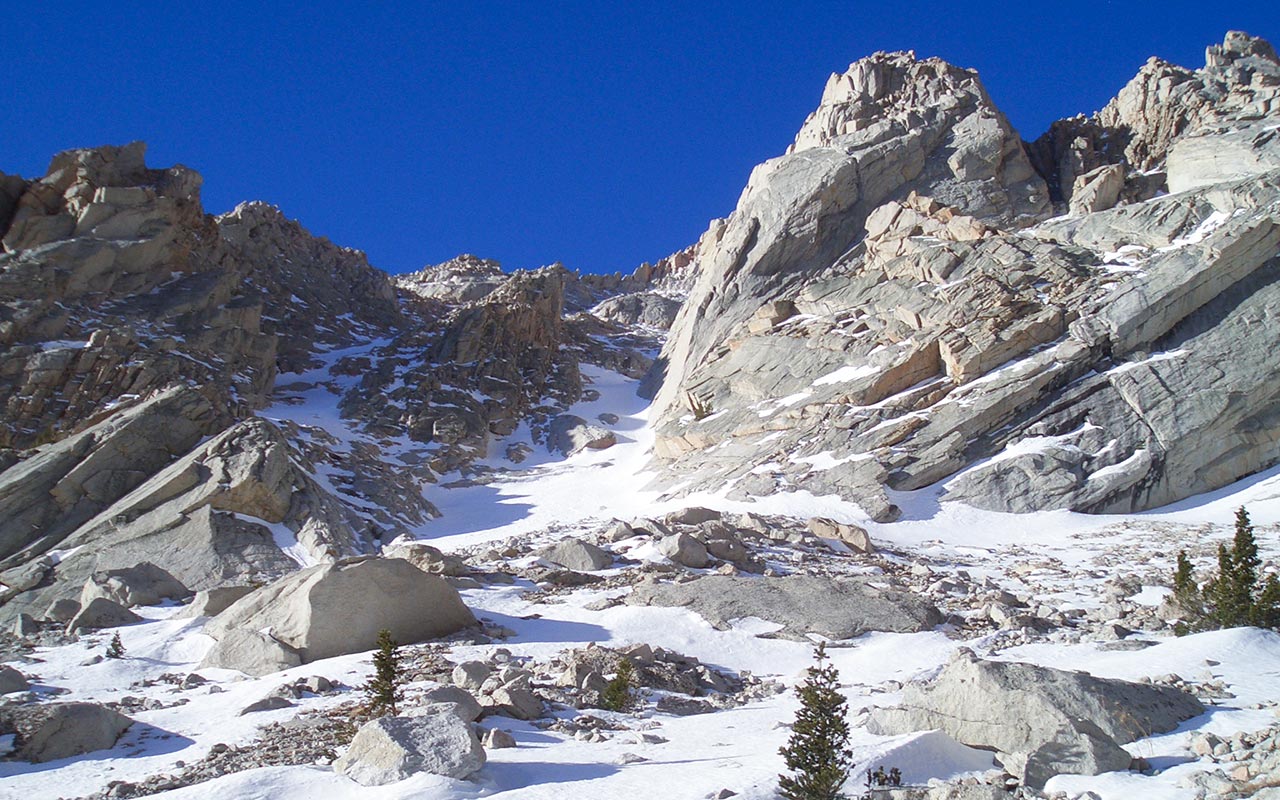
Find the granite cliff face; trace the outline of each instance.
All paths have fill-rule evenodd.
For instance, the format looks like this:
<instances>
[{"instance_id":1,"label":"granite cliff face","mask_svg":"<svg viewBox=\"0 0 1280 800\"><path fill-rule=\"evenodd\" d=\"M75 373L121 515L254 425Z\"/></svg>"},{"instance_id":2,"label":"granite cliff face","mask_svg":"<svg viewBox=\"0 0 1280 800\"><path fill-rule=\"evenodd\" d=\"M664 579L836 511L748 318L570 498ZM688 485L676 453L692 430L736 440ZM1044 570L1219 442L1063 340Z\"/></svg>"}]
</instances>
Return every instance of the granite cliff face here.
<instances>
[{"instance_id":1,"label":"granite cliff face","mask_svg":"<svg viewBox=\"0 0 1280 800\"><path fill-rule=\"evenodd\" d=\"M656 396L657 457L682 492L731 485L731 497L801 490L855 498L877 522L897 518L893 492L941 485L943 498L999 510L1127 511L1148 508L1226 484L1277 462L1275 369L1268 356L1280 243L1280 136L1280 65L1270 44L1232 32L1195 72L1153 60L1095 117L1065 120L1025 150L971 73L906 54L876 54L831 77L822 101L786 155L758 167L732 216L713 224L698 247L699 278L648 381Z\"/></svg>"}]
</instances>

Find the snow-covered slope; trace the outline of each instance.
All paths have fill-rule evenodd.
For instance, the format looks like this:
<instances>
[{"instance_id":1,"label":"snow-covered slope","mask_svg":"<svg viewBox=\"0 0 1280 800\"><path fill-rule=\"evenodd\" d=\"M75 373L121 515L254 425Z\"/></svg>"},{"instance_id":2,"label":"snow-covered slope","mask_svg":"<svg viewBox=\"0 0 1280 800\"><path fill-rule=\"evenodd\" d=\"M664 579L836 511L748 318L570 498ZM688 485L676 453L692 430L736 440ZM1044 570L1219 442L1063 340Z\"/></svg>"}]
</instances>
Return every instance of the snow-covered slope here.
<instances>
[{"instance_id":1,"label":"snow-covered slope","mask_svg":"<svg viewBox=\"0 0 1280 800\"><path fill-rule=\"evenodd\" d=\"M876 556L851 556L830 548L822 567L875 573L897 569L980 584L978 593L1001 590L1080 617L1049 631L979 629L956 623L977 613L968 599L953 605L953 624L922 633L871 633L832 645L855 723L864 717L858 709L896 702L902 682L935 670L961 645L995 656L1131 679L1176 674L1191 682L1223 682L1226 697L1175 732L1138 741L1128 747L1161 772L1055 778L1048 788L1107 797L1195 797L1186 776L1212 767L1188 751L1193 730L1226 735L1274 726L1280 694L1280 636L1250 628L1186 636L1137 633L1125 640L1156 643L1139 650L1110 650L1085 612L1108 605L1108 578L1131 574L1142 577L1128 599L1139 605L1158 604L1175 549L1201 553L1226 536L1234 507L1246 503L1264 535L1265 556L1277 556L1276 524L1280 522L1280 474L1273 472L1154 513L1093 517L1067 512L1011 515L938 504L932 490L899 496L906 519L887 526L868 522L857 507L833 497L778 493L756 504L703 494L696 501L717 510L804 518L819 515L866 525L882 551ZM136 723L114 749L39 765L0 761L0 797L32 799L91 795L118 781L138 783L201 761L215 745L239 748L280 738L259 727L341 707L371 672L368 653L338 657L256 679L225 670L199 669L206 682L186 689L159 676L191 674L213 641L201 633L202 620L175 619L174 607L146 609L147 621L118 629L128 657L89 663L115 631L107 629L60 647L40 648L14 663L37 677L33 692L62 693L58 699L126 702ZM652 797L703 798L727 788L743 798L772 798L790 721L798 705L792 692L784 692L711 713L683 717L657 711L651 701L637 714L590 713L619 724L604 742L495 715L481 724L510 730L519 746L489 751L489 764L470 782L423 775L385 787L363 788L318 762L242 770L160 795L175 798L471 798ZM434 545L465 557L477 575L531 566L530 547L571 535L589 535L614 519L657 515L677 506L645 490L643 468L652 440L628 378L596 370L588 375L601 397L573 410L584 416L615 412L620 442L608 450L531 463L495 475L483 485L433 489L432 500L446 515L422 530ZM794 685L811 661L809 643L767 636L776 625L750 618L718 631L690 609L603 604L626 591L606 584L548 593L522 577L505 583L478 579L462 595L492 632L505 627L505 639L426 647L454 662L486 658L502 647L516 661L538 662L592 642L613 648L642 643L686 654L718 668ZM935 733L879 738L856 726L852 745L859 765L897 765L912 783L989 770L992 757ZM242 708L280 686L311 675L322 675L348 688L295 700L299 707L239 715ZM624 577L661 558L644 535L616 542L618 555L635 557L600 574ZM797 567L765 551L762 556L780 573ZM553 716L570 721L582 713L564 707ZM322 413L314 404L295 409L299 417Z\"/></svg>"}]
</instances>

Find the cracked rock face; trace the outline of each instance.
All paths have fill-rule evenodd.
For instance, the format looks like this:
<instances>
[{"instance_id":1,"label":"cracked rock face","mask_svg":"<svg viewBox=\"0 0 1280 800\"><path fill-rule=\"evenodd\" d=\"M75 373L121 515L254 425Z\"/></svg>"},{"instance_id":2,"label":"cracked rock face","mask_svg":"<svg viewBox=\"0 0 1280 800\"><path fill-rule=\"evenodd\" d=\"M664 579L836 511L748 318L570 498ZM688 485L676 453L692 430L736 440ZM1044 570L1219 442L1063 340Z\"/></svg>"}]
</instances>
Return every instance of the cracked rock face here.
<instances>
[{"instance_id":1,"label":"cracked rock face","mask_svg":"<svg viewBox=\"0 0 1280 800\"><path fill-rule=\"evenodd\" d=\"M1052 137L1029 148L1069 215L1041 221L1049 200L1027 206L1035 176L1022 181L1022 156L996 144L1011 135L972 74L901 54L872 56L833 80L788 154L757 169L735 214L713 226L699 247L700 277L649 377L656 394L658 485L686 493L729 486L734 500L799 490L851 498L875 521L892 522L900 514L891 493L932 487L944 498L1004 512L1063 508L1091 512L1142 510L1225 485L1277 462L1275 375L1268 356L1280 244L1280 174L1277 170L1280 70L1269 44L1232 33L1198 72L1152 62L1097 118L1059 123L1051 133L1081 130L1070 150L1046 156ZM893 160L921 154L916 166L881 177L882 192L867 192L883 142L895 143ZM919 136L966 143L960 150L912 149ZM848 158L858 165L856 178L843 179L838 165ZM1165 172L1176 195L1153 196L1164 186ZM993 172L968 170L974 164L1002 164Z\"/></svg>"}]
</instances>

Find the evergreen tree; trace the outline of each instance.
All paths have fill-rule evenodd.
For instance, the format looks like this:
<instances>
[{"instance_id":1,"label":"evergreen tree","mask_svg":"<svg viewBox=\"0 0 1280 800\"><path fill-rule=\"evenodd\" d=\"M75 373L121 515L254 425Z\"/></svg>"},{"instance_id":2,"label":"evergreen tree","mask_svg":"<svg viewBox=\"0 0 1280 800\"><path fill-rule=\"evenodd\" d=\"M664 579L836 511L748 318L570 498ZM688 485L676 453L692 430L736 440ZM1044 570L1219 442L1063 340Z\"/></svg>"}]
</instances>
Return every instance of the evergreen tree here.
<instances>
[{"instance_id":1,"label":"evergreen tree","mask_svg":"<svg viewBox=\"0 0 1280 800\"><path fill-rule=\"evenodd\" d=\"M636 678L633 664L629 659L623 658L619 664L616 675L607 684L601 695L601 706L606 709L617 712L625 712L631 710L635 702L633 691L636 684Z\"/></svg>"},{"instance_id":2,"label":"evergreen tree","mask_svg":"<svg viewBox=\"0 0 1280 800\"><path fill-rule=\"evenodd\" d=\"M1280 630L1280 581L1275 574L1271 574L1265 581L1251 612L1251 624L1259 627Z\"/></svg>"},{"instance_id":3,"label":"evergreen tree","mask_svg":"<svg viewBox=\"0 0 1280 800\"><path fill-rule=\"evenodd\" d=\"M1195 582L1193 568L1185 551L1180 551L1177 556L1176 565L1173 581L1173 589L1175 597L1180 599L1198 594L1198 587Z\"/></svg>"},{"instance_id":4,"label":"evergreen tree","mask_svg":"<svg viewBox=\"0 0 1280 800\"><path fill-rule=\"evenodd\" d=\"M1212 606L1213 620L1221 628L1249 625L1255 615L1253 609L1258 568L1261 564L1252 525L1246 510L1242 506L1236 513L1235 532L1231 549L1221 544L1218 551L1219 568L1217 577L1206 591L1206 596Z\"/></svg>"},{"instance_id":5,"label":"evergreen tree","mask_svg":"<svg viewBox=\"0 0 1280 800\"><path fill-rule=\"evenodd\" d=\"M401 655L398 650L398 646L388 629L382 629L379 633L377 641L378 648L373 657L375 672L374 676L363 688L366 693L371 711L376 714L384 714L388 712L393 716L398 713L398 704L403 698L404 677L401 672Z\"/></svg>"},{"instance_id":6,"label":"evergreen tree","mask_svg":"<svg viewBox=\"0 0 1280 800\"><path fill-rule=\"evenodd\" d=\"M807 680L797 689L801 702L788 744L779 750L791 775L780 775L780 795L788 800L840 800L845 797L840 791L847 779L852 762L852 753L848 744L850 732L846 716L846 699L838 692L839 680L837 669L828 662L824 644L819 644L815 652L815 665L809 668Z\"/></svg>"},{"instance_id":7,"label":"evergreen tree","mask_svg":"<svg viewBox=\"0 0 1280 800\"><path fill-rule=\"evenodd\" d=\"M1184 553L1179 553L1173 580L1174 599L1187 618L1174 629L1181 635L1196 630L1249 626L1280 629L1280 581L1274 573L1261 582L1258 571L1262 564L1253 527L1246 510L1242 506L1236 513L1235 532L1231 546L1219 545L1217 573L1206 581L1202 589L1197 587L1189 560Z\"/></svg>"},{"instance_id":8,"label":"evergreen tree","mask_svg":"<svg viewBox=\"0 0 1280 800\"><path fill-rule=\"evenodd\" d=\"M125 649L118 633L116 633L110 641L106 653L106 658L117 659L125 658Z\"/></svg>"},{"instance_id":9,"label":"evergreen tree","mask_svg":"<svg viewBox=\"0 0 1280 800\"><path fill-rule=\"evenodd\" d=\"M1201 597L1201 591L1196 583L1196 574L1187 555L1187 549L1178 553L1178 567L1174 572L1174 600L1183 616L1193 623L1181 622L1178 629L1179 635L1189 634L1193 627L1204 615L1204 601Z\"/></svg>"}]
</instances>

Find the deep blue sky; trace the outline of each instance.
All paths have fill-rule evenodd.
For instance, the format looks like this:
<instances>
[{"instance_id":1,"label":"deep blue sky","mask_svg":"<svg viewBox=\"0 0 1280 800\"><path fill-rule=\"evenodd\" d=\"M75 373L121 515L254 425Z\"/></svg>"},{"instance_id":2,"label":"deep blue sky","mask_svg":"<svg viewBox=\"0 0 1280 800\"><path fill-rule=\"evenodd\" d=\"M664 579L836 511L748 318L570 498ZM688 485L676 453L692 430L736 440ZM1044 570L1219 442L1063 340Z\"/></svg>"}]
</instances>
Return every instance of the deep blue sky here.
<instances>
[{"instance_id":1,"label":"deep blue sky","mask_svg":"<svg viewBox=\"0 0 1280 800\"><path fill-rule=\"evenodd\" d=\"M0 170L32 177L43 173L54 151L144 138L153 167L182 162L204 173L206 209L217 214L248 198L270 201L319 235L367 251L373 264L394 273L469 252L500 260L509 269L559 261L585 271L627 270L695 241L710 219L730 212L753 164L782 152L817 101L829 73L877 50L912 49L979 70L991 95L1027 139L1036 137L1055 118L1099 109L1152 54L1192 68L1203 65L1203 48L1234 27L1280 42L1280 3L1263 0L1220 2L752 2L661 5L536 3L513 0L501 3L345 3L26 4L6 15L4 67L0 74Z\"/></svg>"}]
</instances>

